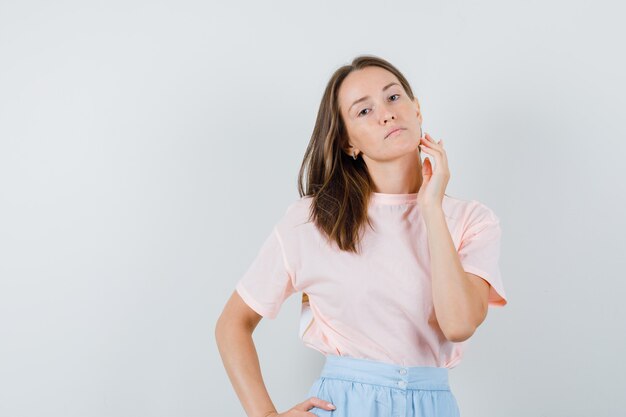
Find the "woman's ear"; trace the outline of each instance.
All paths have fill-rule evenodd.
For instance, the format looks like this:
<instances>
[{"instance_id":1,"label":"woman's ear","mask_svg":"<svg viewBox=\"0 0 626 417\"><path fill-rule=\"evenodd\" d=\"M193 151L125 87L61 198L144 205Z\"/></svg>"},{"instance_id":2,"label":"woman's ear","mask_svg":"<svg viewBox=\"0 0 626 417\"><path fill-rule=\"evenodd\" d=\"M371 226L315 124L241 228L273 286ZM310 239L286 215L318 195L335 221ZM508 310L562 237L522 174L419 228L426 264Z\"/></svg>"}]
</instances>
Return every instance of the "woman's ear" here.
<instances>
[{"instance_id":1,"label":"woman's ear","mask_svg":"<svg viewBox=\"0 0 626 417\"><path fill-rule=\"evenodd\" d=\"M416 109L416 113L418 120L421 126L423 120L418 99L416 98L418 97L414 97L413 101Z\"/></svg>"},{"instance_id":2,"label":"woman's ear","mask_svg":"<svg viewBox=\"0 0 626 417\"><path fill-rule=\"evenodd\" d=\"M357 147L356 149L353 145L348 145L349 148L345 149L346 155L347 153L350 157L354 157L354 154L359 155L360 151Z\"/></svg>"},{"instance_id":3,"label":"woman's ear","mask_svg":"<svg viewBox=\"0 0 626 417\"><path fill-rule=\"evenodd\" d=\"M413 100L412 100L416 108L417 112L420 112L420 105L417 97L414 97Z\"/></svg>"}]
</instances>

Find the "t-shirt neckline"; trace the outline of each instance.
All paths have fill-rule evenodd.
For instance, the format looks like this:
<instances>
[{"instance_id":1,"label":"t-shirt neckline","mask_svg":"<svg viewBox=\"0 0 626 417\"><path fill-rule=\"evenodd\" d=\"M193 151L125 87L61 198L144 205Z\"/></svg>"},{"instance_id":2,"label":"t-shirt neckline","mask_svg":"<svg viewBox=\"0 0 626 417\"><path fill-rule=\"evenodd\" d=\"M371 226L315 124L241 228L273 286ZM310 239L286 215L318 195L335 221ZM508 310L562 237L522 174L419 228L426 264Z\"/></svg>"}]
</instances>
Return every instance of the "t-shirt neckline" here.
<instances>
[{"instance_id":1,"label":"t-shirt neckline","mask_svg":"<svg viewBox=\"0 0 626 417\"><path fill-rule=\"evenodd\" d=\"M397 204L409 204L417 202L417 193L400 193L402 194L387 193L371 192L371 201L376 204L390 205Z\"/></svg>"}]
</instances>

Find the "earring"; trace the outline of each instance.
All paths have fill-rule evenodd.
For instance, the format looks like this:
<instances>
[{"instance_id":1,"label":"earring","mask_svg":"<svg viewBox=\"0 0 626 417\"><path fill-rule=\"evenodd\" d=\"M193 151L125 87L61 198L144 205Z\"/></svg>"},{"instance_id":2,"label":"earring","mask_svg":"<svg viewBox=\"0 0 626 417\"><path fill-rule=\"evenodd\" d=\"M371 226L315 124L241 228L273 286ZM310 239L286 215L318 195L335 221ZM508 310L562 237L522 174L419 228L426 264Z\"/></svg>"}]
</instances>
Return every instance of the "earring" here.
<instances>
[{"instance_id":1,"label":"earring","mask_svg":"<svg viewBox=\"0 0 626 417\"><path fill-rule=\"evenodd\" d=\"M356 152L353 152L353 159L356 160L357 159L357 155Z\"/></svg>"}]
</instances>

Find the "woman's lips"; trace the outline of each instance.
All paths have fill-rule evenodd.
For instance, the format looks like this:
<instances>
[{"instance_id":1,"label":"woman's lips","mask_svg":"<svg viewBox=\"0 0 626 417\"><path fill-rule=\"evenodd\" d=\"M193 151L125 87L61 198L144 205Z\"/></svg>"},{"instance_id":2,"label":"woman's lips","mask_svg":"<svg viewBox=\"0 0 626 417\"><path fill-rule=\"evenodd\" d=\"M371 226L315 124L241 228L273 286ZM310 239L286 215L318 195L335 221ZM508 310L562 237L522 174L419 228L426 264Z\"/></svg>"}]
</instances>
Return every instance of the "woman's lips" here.
<instances>
[{"instance_id":1,"label":"woman's lips","mask_svg":"<svg viewBox=\"0 0 626 417\"><path fill-rule=\"evenodd\" d=\"M403 128L397 128L399 129L394 130L387 135L386 138L388 138L396 134L397 134L402 131L407 130Z\"/></svg>"}]
</instances>

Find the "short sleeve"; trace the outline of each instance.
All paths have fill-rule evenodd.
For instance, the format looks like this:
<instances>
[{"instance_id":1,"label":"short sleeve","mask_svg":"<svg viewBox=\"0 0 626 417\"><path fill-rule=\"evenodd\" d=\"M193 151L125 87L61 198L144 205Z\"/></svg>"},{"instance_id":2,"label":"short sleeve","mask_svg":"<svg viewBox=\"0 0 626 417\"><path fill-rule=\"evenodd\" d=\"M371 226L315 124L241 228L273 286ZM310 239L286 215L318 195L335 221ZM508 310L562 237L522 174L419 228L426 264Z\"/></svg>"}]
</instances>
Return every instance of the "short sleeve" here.
<instances>
[{"instance_id":1,"label":"short sleeve","mask_svg":"<svg viewBox=\"0 0 626 417\"><path fill-rule=\"evenodd\" d=\"M288 266L278 229L275 227L265 240L256 256L236 285L236 290L244 301L261 316L272 319L276 317L284 300L296 292Z\"/></svg>"},{"instance_id":2,"label":"short sleeve","mask_svg":"<svg viewBox=\"0 0 626 417\"><path fill-rule=\"evenodd\" d=\"M499 218L486 206L479 204L471 212L468 226L464 230L458 250L460 261L465 271L479 276L490 284L490 290L488 300L488 306L503 306L507 304L506 295L502 281L499 265L501 238L501 231Z\"/></svg>"}]
</instances>

